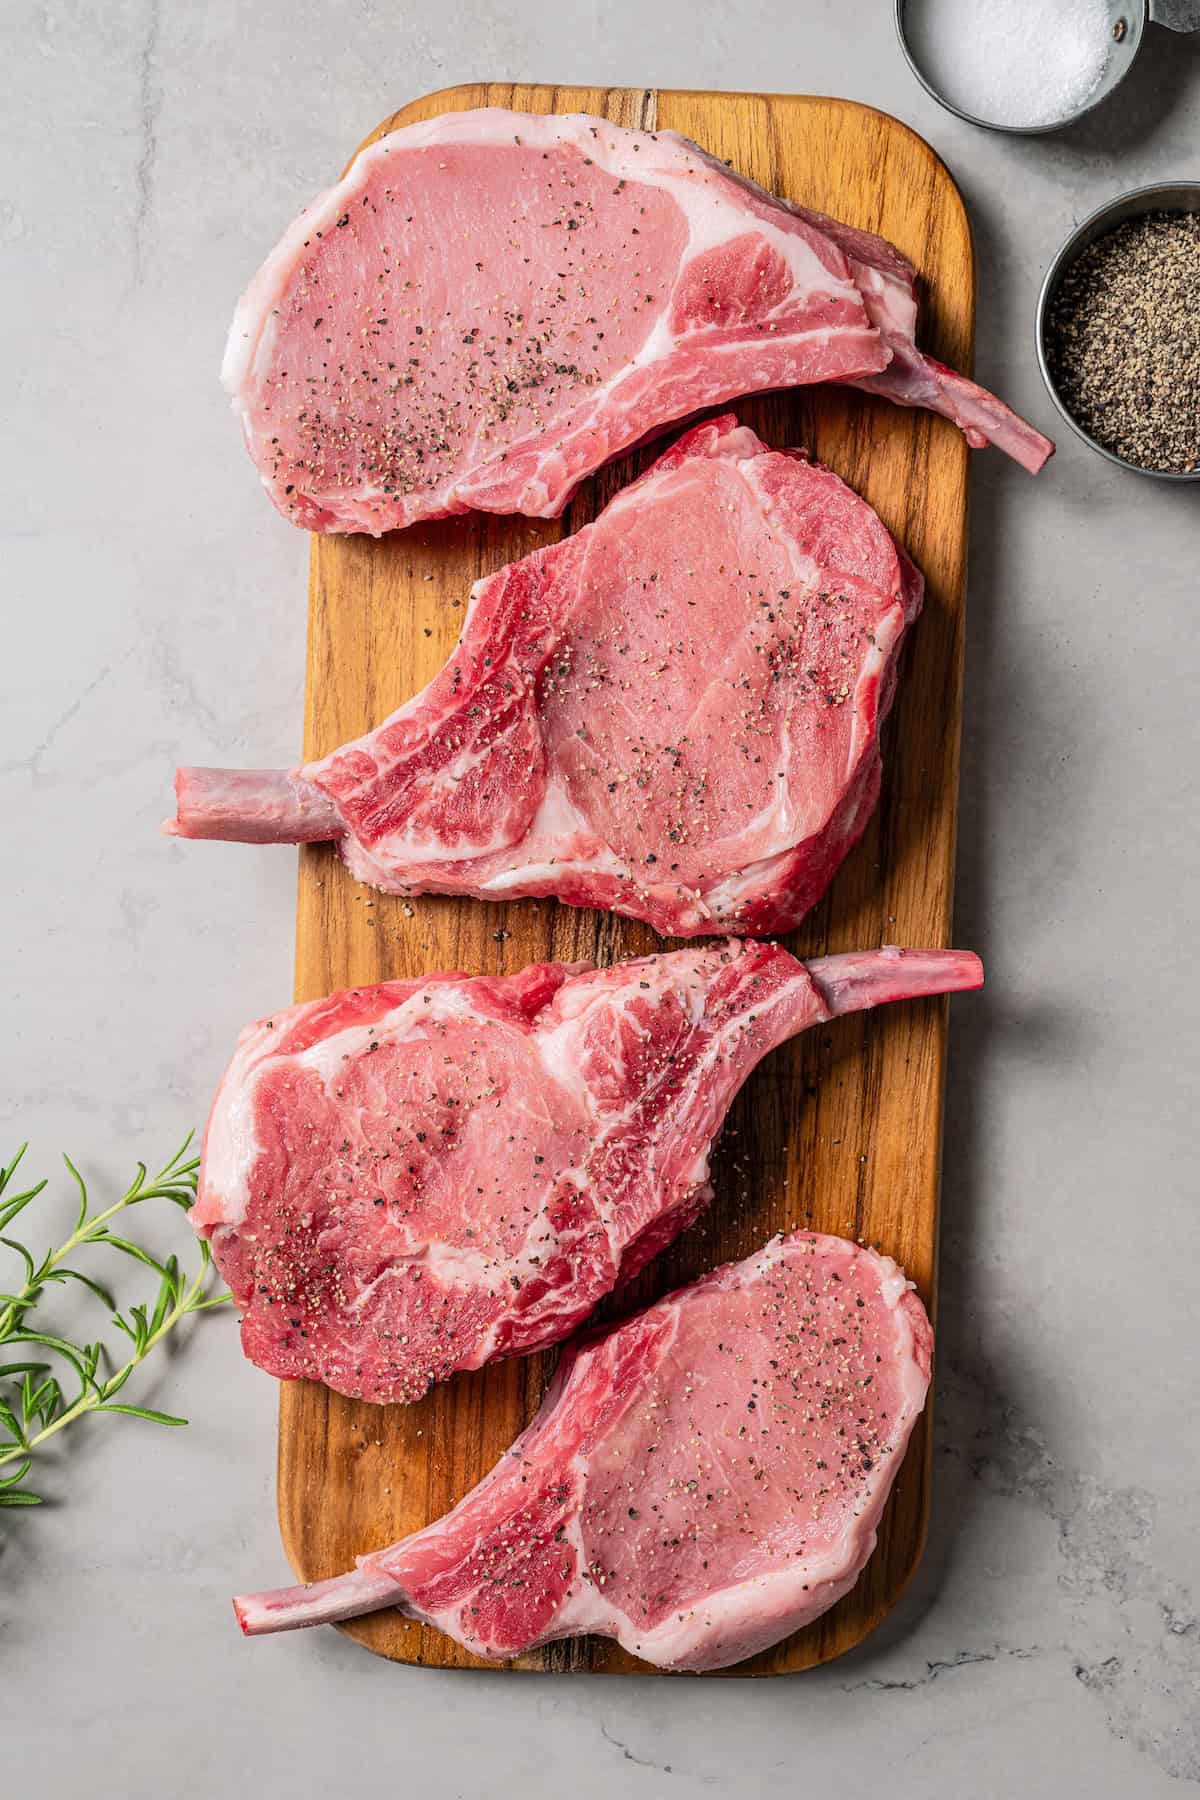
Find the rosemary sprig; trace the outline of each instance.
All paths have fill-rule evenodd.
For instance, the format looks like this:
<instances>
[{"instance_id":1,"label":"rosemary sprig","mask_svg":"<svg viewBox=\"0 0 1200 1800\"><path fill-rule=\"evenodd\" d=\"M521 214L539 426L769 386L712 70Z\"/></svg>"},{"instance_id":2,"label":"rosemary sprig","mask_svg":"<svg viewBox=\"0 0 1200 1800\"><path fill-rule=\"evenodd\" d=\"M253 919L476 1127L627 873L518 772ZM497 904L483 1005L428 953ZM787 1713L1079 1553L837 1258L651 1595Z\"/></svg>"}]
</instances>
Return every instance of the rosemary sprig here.
<instances>
[{"instance_id":1,"label":"rosemary sprig","mask_svg":"<svg viewBox=\"0 0 1200 1800\"><path fill-rule=\"evenodd\" d=\"M90 1214L85 1181L68 1157L63 1159L77 1187L79 1198L74 1228L63 1244L36 1259L26 1246L7 1234L13 1223L47 1186L45 1179L20 1193L8 1193L27 1145L0 1172L0 1243L19 1257L25 1280L15 1292L0 1292L0 1506L40 1505L41 1496L22 1485L36 1453L53 1437L82 1417L97 1413L118 1413L165 1425L185 1425L186 1420L164 1412L115 1400L135 1370L184 1317L224 1304L230 1295L210 1292L211 1257L206 1243L200 1242L199 1269L189 1278L174 1253L163 1260L111 1228L120 1214L147 1200L164 1199L187 1211L195 1199L199 1158L187 1156L192 1134L155 1177L141 1163L127 1190L110 1207ZM129 1342L131 1349L117 1365L101 1341L80 1343L37 1327L34 1315L49 1286L79 1283L107 1308L111 1323ZM152 1300L121 1312L106 1285L67 1262L79 1250L102 1244L149 1268L158 1278ZM19 1360L7 1360L15 1349Z\"/></svg>"}]
</instances>

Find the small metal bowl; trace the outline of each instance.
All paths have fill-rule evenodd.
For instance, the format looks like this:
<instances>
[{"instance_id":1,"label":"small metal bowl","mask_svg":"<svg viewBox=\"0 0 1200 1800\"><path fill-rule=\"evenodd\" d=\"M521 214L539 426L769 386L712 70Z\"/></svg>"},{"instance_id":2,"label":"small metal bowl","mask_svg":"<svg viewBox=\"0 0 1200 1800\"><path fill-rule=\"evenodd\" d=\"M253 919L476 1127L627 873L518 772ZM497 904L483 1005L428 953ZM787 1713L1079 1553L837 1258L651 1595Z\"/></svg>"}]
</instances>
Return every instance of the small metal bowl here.
<instances>
[{"instance_id":1,"label":"small metal bowl","mask_svg":"<svg viewBox=\"0 0 1200 1800\"><path fill-rule=\"evenodd\" d=\"M1081 106L1057 119L1040 124L1020 125L1004 124L965 112L935 86L923 67L923 51L918 22L920 0L895 0L895 24L900 46L914 76L929 95L946 110L973 126L1012 135L1042 135L1060 131L1082 119L1103 103L1131 70L1150 20L1157 22L1155 0L1108 0L1111 45L1107 67L1096 89ZM1029 44L1029 55L1038 55L1037 43ZM1187 29L1191 27L1171 25L1171 29Z\"/></svg>"},{"instance_id":2,"label":"small metal bowl","mask_svg":"<svg viewBox=\"0 0 1200 1800\"><path fill-rule=\"evenodd\" d=\"M1052 401L1075 434L1110 463L1138 474L1170 482L1185 483L1200 480L1200 468L1188 471L1149 470L1114 453L1096 440L1073 415L1056 388L1048 362L1045 339L1046 323L1050 306L1069 268L1086 247L1126 220L1152 212L1200 212L1200 182L1153 184L1124 193L1092 213L1068 238L1052 262L1043 281L1036 312L1036 351L1041 372Z\"/></svg>"}]
</instances>

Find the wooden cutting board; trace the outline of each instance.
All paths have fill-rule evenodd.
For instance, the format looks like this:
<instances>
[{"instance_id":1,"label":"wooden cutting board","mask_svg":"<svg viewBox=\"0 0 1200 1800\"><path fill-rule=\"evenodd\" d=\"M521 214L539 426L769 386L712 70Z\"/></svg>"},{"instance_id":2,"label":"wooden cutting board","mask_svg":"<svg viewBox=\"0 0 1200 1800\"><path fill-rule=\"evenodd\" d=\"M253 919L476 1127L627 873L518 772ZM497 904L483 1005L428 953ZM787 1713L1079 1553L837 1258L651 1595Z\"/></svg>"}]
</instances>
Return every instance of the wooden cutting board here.
<instances>
[{"instance_id":1,"label":"wooden cutting board","mask_svg":"<svg viewBox=\"0 0 1200 1800\"><path fill-rule=\"evenodd\" d=\"M867 498L926 573L926 605L904 657L898 699L886 733L884 793L876 816L817 911L789 943L800 955L882 944L945 946L950 940L963 655L967 448L950 424L829 387L741 401L735 410L772 446L804 445ZM777 1230L808 1226L876 1243L904 1264L932 1311L937 1263L939 1167L947 1022L945 1002L934 1000L849 1017L778 1050L754 1073L735 1104L714 1163L716 1199L708 1215L652 1265L621 1304L644 1304L720 1262L749 1254ZM630 126L679 130L771 190L886 236L912 258L924 276L923 346L965 372L971 369L975 279L969 224L953 180L926 144L893 118L850 102L816 97L483 84L431 95L403 108L371 135L447 111L490 105L534 112L590 112ZM441 1515L487 1472L534 1413L555 1361L553 1352L461 1376L414 1407L372 1408L303 1382L281 1386L278 1504L286 1552L302 1580L323 1579ZM313 537L304 756L314 759L371 727L435 675L455 642L474 580L586 523L657 451L651 446L589 480L559 523L470 515L385 537ZM662 947L647 925L547 902L388 898L353 883L328 845L300 852L296 997L438 970L509 973L539 959L611 961ZM854 1591L814 1625L741 1667L740 1674L798 1671L844 1652L882 1620L922 1554L929 1508L931 1412L926 1408L884 1517L877 1551ZM344 1627L359 1642L397 1661L456 1667L482 1666L446 1637L385 1612ZM529 1654L510 1668L622 1672L644 1667L608 1641L576 1639Z\"/></svg>"}]
</instances>

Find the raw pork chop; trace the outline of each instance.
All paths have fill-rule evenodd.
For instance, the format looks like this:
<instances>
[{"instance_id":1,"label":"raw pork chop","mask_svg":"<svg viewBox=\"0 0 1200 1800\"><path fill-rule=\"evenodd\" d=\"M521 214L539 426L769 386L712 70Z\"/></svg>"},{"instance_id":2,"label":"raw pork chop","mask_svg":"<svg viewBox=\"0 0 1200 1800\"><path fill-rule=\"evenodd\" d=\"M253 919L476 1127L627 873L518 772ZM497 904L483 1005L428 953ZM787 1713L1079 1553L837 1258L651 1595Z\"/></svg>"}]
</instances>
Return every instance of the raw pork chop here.
<instances>
[{"instance_id":1,"label":"raw pork chop","mask_svg":"<svg viewBox=\"0 0 1200 1800\"><path fill-rule=\"evenodd\" d=\"M922 581L871 509L827 470L767 448L731 415L693 429L584 530L477 583L460 642L437 679L370 735L295 773L180 769L176 780L178 817L164 828L181 836L281 842L335 838L354 876L394 893L447 892L497 899L546 894L643 918L667 935L788 931L819 898L873 810L880 784L879 728L891 702L901 638L921 604Z\"/></svg>"},{"instance_id":2,"label":"raw pork chop","mask_svg":"<svg viewBox=\"0 0 1200 1800\"><path fill-rule=\"evenodd\" d=\"M550 963L505 978L438 975L346 992L286 1010L245 1030L217 1094L207 1128L198 1197L191 1211L242 1311L243 1348L254 1363L281 1378L308 1377L370 1402L412 1401L455 1372L560 1342L609 1293L697 1218L711 1197L707 1155L734 1095L756 1063L781 1041L829 1017L891 1000L979 986L983 974L969 952L888 949L821 958L806 967L778 946L729 941L593 970Z\"/></svg>"},{"instance_id":3,"label":"raw pork chop","mask_svg":"<svg viewBox=\"0 0 1200 1800\"><path fill-rule=\"evenodd\" d=\"M356 1571L324 1582L235 1600L237 1618L248 1635L329 1622L392 1606L443 1631L477 1655L500 1660L563 1636L596 1632L660 1668L704 1670L739 1662L814 1620L850 1589L874 1549L880 1516L928 1387L932 1336L925 1310L893 1261L842 1239L803 1232L773 1241L749 1260L722 1268L614 1329L568 1349L538 1415L497 1467L446 1517L394 1546L361 1558Z\"/></svg>"},{"instance_id":4,"label":"raw pork chop","mask_svg":"<svg viewBox=\"0 0 1200 1800\"><path fill-rule=\"evenodd\" d=\"M775 199L675 133L638 133L585 115L548 117L480 109L399 128L359 154L344 179L303 211L250 284L233 321L222 374L264 484L284 515L316 531L380 532L468 509L557 517L580 480L612 457L675 421L743 393L828 381L861 381L888 398L945 412L977 444L992 440L1035 471L1054 447L990 395L915 349L914 269L886 242Z\"/></svg>"}]
</instances>

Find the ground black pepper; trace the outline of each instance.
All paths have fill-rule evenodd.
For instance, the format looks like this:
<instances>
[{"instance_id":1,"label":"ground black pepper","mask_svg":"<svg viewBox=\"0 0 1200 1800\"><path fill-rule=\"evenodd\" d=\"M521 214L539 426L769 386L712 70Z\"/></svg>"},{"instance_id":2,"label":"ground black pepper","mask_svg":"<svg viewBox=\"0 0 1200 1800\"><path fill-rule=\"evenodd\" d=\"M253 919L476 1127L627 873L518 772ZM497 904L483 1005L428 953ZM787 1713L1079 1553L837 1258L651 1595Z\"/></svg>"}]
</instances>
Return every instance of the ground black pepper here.
<instances>
[{"instance_id":1,"label":"ground black pepper","mask_svg":"<svg viewBox=\"0 0 1200 1800\"><path fill-rule=\"evenodd\" d=\"M1156 212L1126 221L1088 246L1065 275L1049 308L1046 325L1046 353L1050 374L1061 401L1082 427L1105 448L1143 469L1181 473L1200 467L1200 213Z\"/></svg>"}]
</instances>

